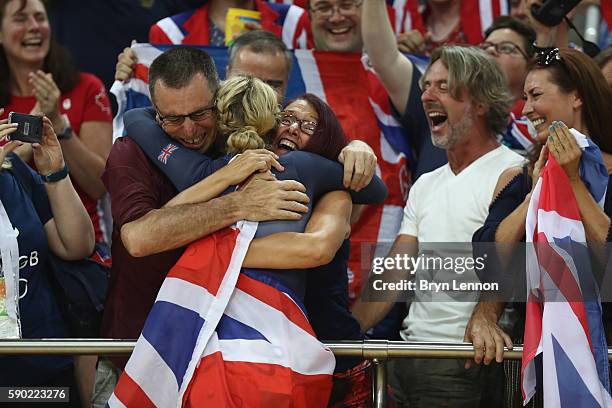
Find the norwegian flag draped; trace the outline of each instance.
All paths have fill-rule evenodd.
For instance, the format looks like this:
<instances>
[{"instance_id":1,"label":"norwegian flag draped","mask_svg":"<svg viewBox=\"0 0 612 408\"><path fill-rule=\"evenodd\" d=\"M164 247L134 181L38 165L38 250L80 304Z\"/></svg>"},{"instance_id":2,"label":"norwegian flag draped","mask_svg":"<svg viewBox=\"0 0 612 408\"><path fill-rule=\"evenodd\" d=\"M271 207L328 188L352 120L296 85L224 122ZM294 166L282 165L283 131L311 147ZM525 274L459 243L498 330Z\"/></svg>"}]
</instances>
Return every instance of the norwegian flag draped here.
<instances>
[{"instance_id":1,"label":"norwegian flag draped","mask_svg":"<svg viewBox=\"0 0 612 408\"><path fill-rule=\"evenodd\" d=\"M567 176L553 156L549 155L548 161L534 189L527 214L526 233L528 246L527 261L527 282L528 296L522 369L522 391L525 404L532 398L538 385L543 388L545 407L612 407L610 391L606 340L603 331L601 306L598 292L589 261L586 238L577 203ZM587 187L597 202L602 205L605 198L608 176L600 151L589 139L572 128L572 132L583 151L580 167L580 174ZM543 384L537 384L537 372L541 368Z\"/></svg>"},{"instance_id":2,"label":"norwegian flag draped","mask_svg":"<svg viewBox=\"0 0 612 408\"><path fill-rule=\"evenodd\" d=\"M409 142L409 135L392 116L390 104L386 93L373 71L363 64L359 54L332 53L298 50L293 53L294 57L286 94L287 101L308 92L318 96L329 104L336 114L348 138L362 140L372 147L378 159L377 173L385 183L389 192L384 204L367 206L357 224L353 226L351 237L351 256L349 260L350 295L353 299L361 290L362 272L363 266L360 258L362 243L393 242L401 224L402 212L411 182L409 164L413 156ZM138 60L132 79L128 83L115 82L111 90L118 102L118 113L113 122L114 139L123 135L123 112L136 107L150 106L148 87L148 68L154 59L171 46L155 46L147 44L137 44L132 46ZM227 49L212 47L201 47L214 59L218 72L222 75L227 64ZM410 56L416 67L422 72L428 60Z\"/></svg>"},{"instance_id":3,"label":"norwegian flag draped","mask_svg":"<svg viewBox=\"0 0 612 408\"><path fill-rule=\"evenodd\" d=\"M108 403L108 407L161 407L200 406L222 407L242 406L247 399L250 406L266 407L275 406L309 407L326 406L331 388L331 377L335 364L334 355L317 340L303 311L291 297L270 282L263 284L255 273L241 273L241 265L258 223L243 221L234 228L227 228L191 244L165 279L132 354Z\"/></svg>"}]
</instances>

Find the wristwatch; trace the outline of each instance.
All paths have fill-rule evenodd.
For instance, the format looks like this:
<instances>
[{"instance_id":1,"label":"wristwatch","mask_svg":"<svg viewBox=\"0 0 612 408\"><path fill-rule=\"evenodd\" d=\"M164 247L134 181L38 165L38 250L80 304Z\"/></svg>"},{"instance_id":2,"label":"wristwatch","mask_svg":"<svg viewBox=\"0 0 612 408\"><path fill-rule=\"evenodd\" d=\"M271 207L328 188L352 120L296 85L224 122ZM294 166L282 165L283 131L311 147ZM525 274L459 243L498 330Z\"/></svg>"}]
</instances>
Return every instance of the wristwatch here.
<instances>
[{"instance_id":1,"label":"wristwatch","mask_svg":"<svg viewBox=\"0 0 612 408\"><path fill-rule=\"evenodd\" d=\"M58 140L66 140L71 138L73 134L73 130L71 126L70 122L66 114L62 114L62 118L64 122L64 128L62 132L56 134Z\"/></svg>"},{"instance_id":2,"label":"wristwatch","mask_svg":"<svg viewBox=\"0 0 612 408\"><path fill-rule=\"evenodd\" d=\"M52 183L57 182L65 178L68 174L69 173L67 164L64 164L63 168L55 172L51 173L47 175L41 175L42 179L47 183Z\"/></svg>"}]
</instances>

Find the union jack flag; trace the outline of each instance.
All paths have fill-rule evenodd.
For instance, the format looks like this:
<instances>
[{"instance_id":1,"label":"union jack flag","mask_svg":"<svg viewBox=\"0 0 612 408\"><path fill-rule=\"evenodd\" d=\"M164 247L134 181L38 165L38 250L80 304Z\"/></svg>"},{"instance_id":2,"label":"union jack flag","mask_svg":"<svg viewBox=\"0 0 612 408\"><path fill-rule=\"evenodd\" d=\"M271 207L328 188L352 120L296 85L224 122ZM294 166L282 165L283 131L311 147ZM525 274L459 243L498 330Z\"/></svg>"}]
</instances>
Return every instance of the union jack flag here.
<instances>
[{"instance_id":1,"label":"union jack flag","mask_svg":"<svg viewBox=\"0 0 612 408\"><path fill-rule=\"evenodd\" d=\"M299 303L283 290L281 283L268 281L254 271L241 271L242 262L258 223L242 221L234 228L227 228L191 244L165 279L132 354L108 403L108 407L160 407L201 406L220 407L243 406L267 407L278 406L307 407L326 406L331 389L331 377L335 364L333 354L318 341Z\"/></svg>"},{"instance_id":2,"label":"union jack flag","mask_svg":"<svg viewBox=\"0 0 612 408\"><path fill-rule=\"evenodd\" d=\"M167 164L167 160L178 147L174 144L170 143L162 149L157 159L164 164Z\"/></svg>"},{"instance_id":3,"label":"union jack flag","mask_svg":"<svg viewBox=\"0 0 612 408\"><path fill-rule=\"evenodd\" d=\"M528 244L527 265L527 284L528 294L522 372L522 392L525 405L536 392L537 380L537 370L542 370L544 401L545 407L612 407L610 394L607 346L603 330L601 304L589 261L584 228L574 194L566 174L550 154L548 161L535 187L529 206L526 224L526 235ZM580 167L581 177L597 202L602 206L608 182L608 174L599 149L583 135L571 129L583 151Z\"/></svg>"}]
</instances>

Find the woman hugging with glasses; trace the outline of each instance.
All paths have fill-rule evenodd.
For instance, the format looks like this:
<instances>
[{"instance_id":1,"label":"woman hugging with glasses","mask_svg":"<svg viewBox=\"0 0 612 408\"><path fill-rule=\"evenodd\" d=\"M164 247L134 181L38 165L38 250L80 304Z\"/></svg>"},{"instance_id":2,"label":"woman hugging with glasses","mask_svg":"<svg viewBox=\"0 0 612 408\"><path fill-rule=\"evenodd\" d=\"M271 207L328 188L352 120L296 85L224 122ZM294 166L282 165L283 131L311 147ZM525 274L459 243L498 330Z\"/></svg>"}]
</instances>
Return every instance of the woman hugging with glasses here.
<instances>
[{"instance_id":1,"label":"woman hugging with glasses","mask_svg":"<svg viewBox=\"0 0 612 408\"><path fill-rule=\"evenodd\" d=\"M173 151L173 157L164 164L158 160L159 152L174 142L155 121L154 110L136 109L127 112L124 119L127 133L182 192L167 204L172 206L209 200L254 177L284 180L296 180L302 183L310 200L307 213L300 220L261 222L243 264L243 274L279 286L304 310L304 300L311 295L316 299L316 309L330 315L324 319L321 312L308 314L319 339L364 339L359 326L348 310L348 281L347 272L349 221L352 204L380 204L386 196L386 188L377 176L360 192L345 189L343 185L343 167L335 161L347 141L339 122L329 106L315 95L306 94L289 103L283 111L279 110L273 90L260 80L248 77L233 77L222 83L216 94L214 109L216 121L216 147L223 146L229 155L239 154L213 174L214 169L227 162L230 156L214 160L194 150L179 148ZM369 367L354 359L339 359L336 370L338 381L345 387L339 396L333 390L333 399L341 401L347 390L365 401L370 398ZM333 326L323 320L335 319L337 331L321 334L316 327ZM324 265L324 268L309 270Z\"/></svg>"}]
</instances>

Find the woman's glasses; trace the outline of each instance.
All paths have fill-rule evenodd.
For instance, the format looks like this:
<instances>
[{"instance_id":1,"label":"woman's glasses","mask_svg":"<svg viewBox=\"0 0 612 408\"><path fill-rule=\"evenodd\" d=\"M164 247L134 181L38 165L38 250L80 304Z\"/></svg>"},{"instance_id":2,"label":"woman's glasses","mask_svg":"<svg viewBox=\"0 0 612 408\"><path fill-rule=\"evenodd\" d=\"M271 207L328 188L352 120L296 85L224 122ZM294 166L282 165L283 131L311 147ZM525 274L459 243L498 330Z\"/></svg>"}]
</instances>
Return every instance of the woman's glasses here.
<instances>
[{"instance_id":1,"label":"woman's glasses","mask_svg":"<svg viewBox=\"0 0 612 408\"><path fill-rule=\"evenodd\" d=\"M278 115L278 119L281 125L286 126L290 126L297 123L301 131L308 135L313 135L315 131L317 126L317 122L299 119L292 114L288 112L282 112Z\"/></svg>"}]
</instances>

